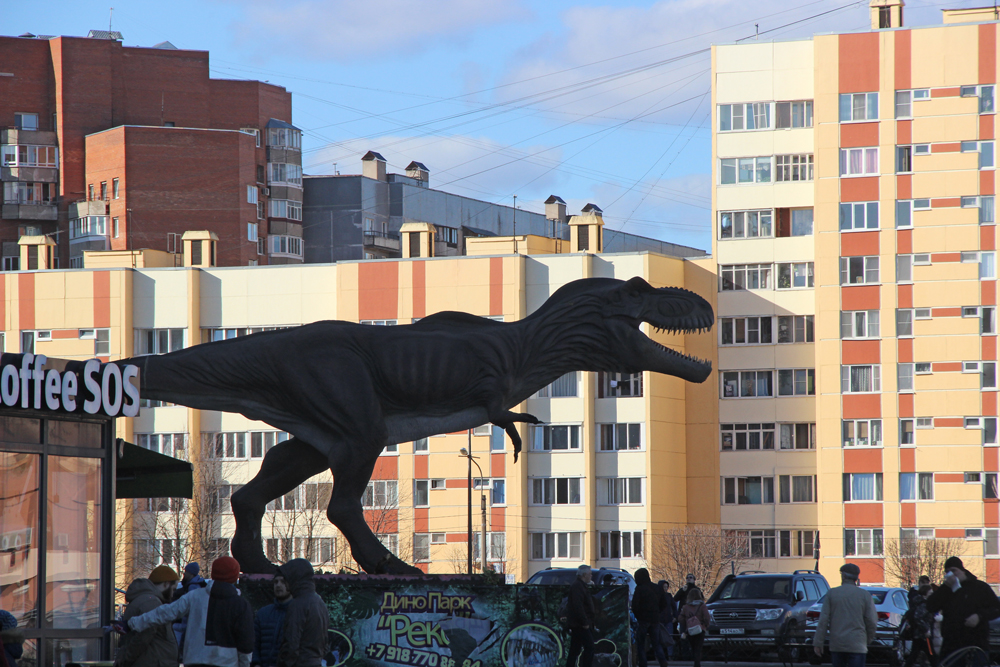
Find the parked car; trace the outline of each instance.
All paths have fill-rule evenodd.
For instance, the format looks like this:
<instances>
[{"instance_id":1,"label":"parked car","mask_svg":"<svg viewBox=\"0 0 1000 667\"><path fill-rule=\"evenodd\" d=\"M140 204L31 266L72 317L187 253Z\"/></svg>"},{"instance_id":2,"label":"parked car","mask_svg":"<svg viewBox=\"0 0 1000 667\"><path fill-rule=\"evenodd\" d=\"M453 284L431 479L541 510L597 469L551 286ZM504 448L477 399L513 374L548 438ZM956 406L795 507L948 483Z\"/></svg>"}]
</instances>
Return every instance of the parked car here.
<instances>
[{"instance_id":1,"label":"parked car","mask_svg":"<svg viewBox=\"0 0 1000 667\"><path fill-rule=\"evenodd\" d=\"M875 642L868 649L874 660L887 661L890 666L902 665L910 642L904 642L899 636L903 618L909 607L907 592L901 588L873 586L863 586L862 588L871 593L878 617ZM808 609L805 637L805 642L811 646L823 603L822 599ZM820 658L813 656L811 660L818 664Z\"/></svg>"},{"instance_id":2,"label":"parked car","mask_svg":"<svg viewBox=\"0 0 1000 667\"><path fill-rule=\"evenodd\" d=\"M539 585L571 585L576 578L578 568L547 568L534 574L527 580L526 584ZM636 589L636 583L632 575L624 570L612 568L592 568L592 585L596 587L604 585L606 577L611 577L610 583L614 585L627 585L629 589L629 600Z\"/></svg>"},{"instance_id":3,"label":"parked car","mask_svg":"<svg viewBox=\"0 0 1000 667\"><path fill-rule=\"evenodd\" d=\"M743 573L727 576L708 600L711 622L705 642L708 647L729 651L736 649L747 649L754 653L776 650L782 660L797 660L802 658L803 634L805 630L807 612L830 588L825 578L816 570L797 570L792 573Z\"/></svg>"}]
</instances>

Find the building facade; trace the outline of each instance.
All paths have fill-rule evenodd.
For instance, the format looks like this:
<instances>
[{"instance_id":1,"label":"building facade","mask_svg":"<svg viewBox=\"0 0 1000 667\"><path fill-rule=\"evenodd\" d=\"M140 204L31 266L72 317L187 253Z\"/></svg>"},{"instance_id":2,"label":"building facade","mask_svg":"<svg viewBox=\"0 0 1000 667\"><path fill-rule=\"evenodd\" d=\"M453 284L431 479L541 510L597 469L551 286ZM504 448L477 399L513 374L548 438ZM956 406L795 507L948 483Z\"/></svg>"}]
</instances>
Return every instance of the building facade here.
<instances>
[{"instance_id":1,"label":"building facade","mask_svg":"<svg viewBox=\"0 0 1000 667\"><path fill-rule=\"evenodd\" d=\"M903 557L920 552L920 539L942 538L992 584L1000 583L996 368L995 97L997 77L997 24L992 10L944 12L946 26L903 28L901 1L872 2L872 32L815 36L808 40L714 46L713 52L713 174L714 254L718 264L719 426L720 498L722 526L746 536L763 569L780 571L817 565L830 578L845 559L859 564L864 582L893 582Z\"/></svg>"},{"instance_id":2,"label":"building facade","mask_svg":"<svg viewBox=\"0 0 1000 667\"><path fill-rule=\"evenodd\" d=\"M20 266L17 242L21 236L47 236L55 241L54 266L80 267L84 250L119 250L147 248L180 253L179 235L189 229L208 229L219 237L219 263L231 265L301 262L301 132L291 125L291 96L283 88L259 82L210 79L208 52L175 49L169 42L151 48L125 47L116 38L0 37L0 61L7 63L0 79L0 179L4 187L0 232L4 270L40 268L36 265Z\"/></svg>"}]
</instances>

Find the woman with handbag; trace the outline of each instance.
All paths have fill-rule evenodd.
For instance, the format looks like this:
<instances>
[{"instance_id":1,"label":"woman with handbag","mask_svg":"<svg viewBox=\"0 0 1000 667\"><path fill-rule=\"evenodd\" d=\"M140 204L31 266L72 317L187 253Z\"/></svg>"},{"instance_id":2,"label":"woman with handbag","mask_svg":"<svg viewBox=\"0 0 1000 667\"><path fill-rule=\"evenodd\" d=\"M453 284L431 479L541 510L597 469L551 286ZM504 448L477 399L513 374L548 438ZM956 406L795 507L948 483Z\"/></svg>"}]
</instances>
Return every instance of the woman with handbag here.
<instances>
[{"instance_id":1,"label":"woman with handbag","mask_svg":"<svg viewBox=\"0 0 1000 667\"><path fill-rule=\"evenodd\" d=\"M686 603L679 614L678 621L682 639L686 638L691 648L694 662L693 667L701 667L702 646L710 623L710 616L704 601L704 597L700 589L693 588L687 593Z\"/></svg>"}]
</instances>

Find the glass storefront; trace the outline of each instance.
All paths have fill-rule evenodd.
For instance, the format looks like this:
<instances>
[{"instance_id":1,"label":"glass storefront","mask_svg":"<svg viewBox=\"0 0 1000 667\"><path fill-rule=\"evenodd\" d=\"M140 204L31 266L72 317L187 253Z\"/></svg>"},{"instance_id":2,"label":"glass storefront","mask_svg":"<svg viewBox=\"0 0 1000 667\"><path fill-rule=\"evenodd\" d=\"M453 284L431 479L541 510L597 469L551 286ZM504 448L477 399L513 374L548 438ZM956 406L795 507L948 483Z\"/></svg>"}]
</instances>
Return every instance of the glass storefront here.
<instances>
[{"instance_id":1,"label":"glass storefront","mask_svg":"<svg viewBox=\"0 0 1000 667\"><path fill-rule=\"evenodd\" d=\"M24 412L0 409L0 608L12 613L27 636L20 667L45 667L105 658L109 647L101 627L110 623L113 584L111 543L113 475L113 420L106 418Z\"/></svg>"}]
</instances>

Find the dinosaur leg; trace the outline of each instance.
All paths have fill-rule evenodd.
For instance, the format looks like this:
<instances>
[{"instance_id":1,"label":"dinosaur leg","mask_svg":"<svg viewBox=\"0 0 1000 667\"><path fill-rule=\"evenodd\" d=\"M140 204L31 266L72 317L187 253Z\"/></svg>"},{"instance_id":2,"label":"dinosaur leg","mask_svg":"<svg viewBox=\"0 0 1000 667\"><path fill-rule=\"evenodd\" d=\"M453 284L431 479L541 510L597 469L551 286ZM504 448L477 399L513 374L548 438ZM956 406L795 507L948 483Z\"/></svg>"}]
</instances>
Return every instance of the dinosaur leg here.
<instances>
[{"instance_id":1,"label":"dinosaur leg","mask_svg":"<svg viewBox=\"0 0 1000 667\"><path fill-rule=\"evenodd\" d=\"M295 437L276 445L266 453L259 472L252 480L232 495L231 502L236 526L231 545L232 554L239 562L244 573L273 573L276 568L265 556L262 546L261 523L267 503L293 490L309 478L326 470L328 466L327 457L311 446Z\"/></svg>"},{"instance_id":2,"label":"dinosaur leg","mask_svg":"<svg viewBox=\"0 0 1000 667\"><path fill-rule=\"evenodd\" d=\"M375 466L377 455L369 460L359 460L360 452L350 457L337 457L335 453L331 458L331 467L334 477L334 484L327 513L330 521L338 528L350 545L352 556L365 572L393 574L423 574L420 570L405 563L391 553L374 534L365 519L362 498ZM385 508L376 508L377 512L393 511Z\"/></svg>"},{"instance_id":3,"label":"dinosaur leg","mask_svg":"<svg viewBox=\"0 0 1000 667\"><path fill-rule=\"evenodd\" d=\"M514 425L517 422L536 424L542 423L537 417L528 413L518 413L510 411L505 411L491 417L491 423L504 429L511 439L514 450L514 462L516 463L522 447L522 440Z\"/></svg>"}]
</instances>

